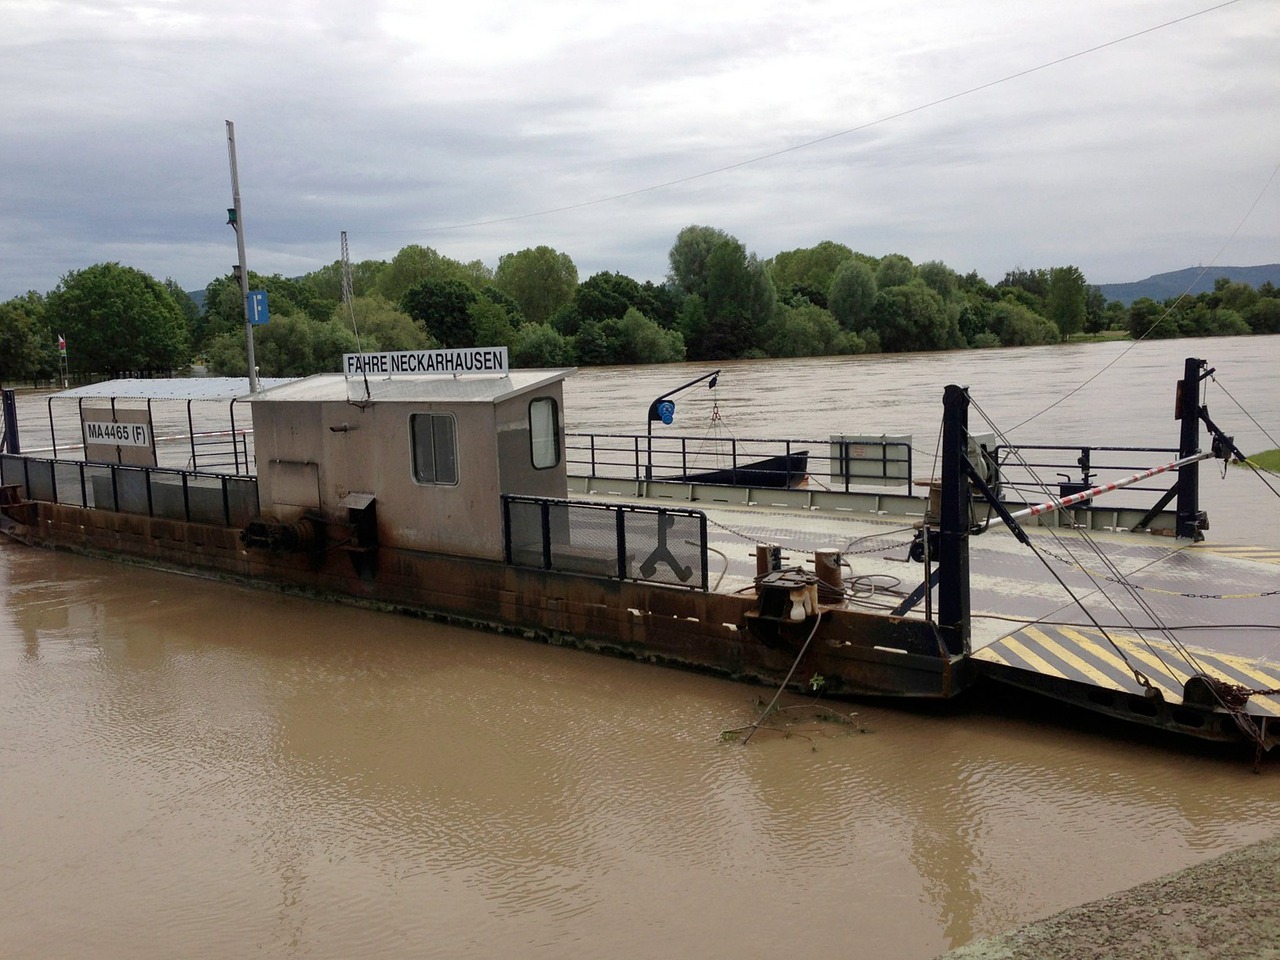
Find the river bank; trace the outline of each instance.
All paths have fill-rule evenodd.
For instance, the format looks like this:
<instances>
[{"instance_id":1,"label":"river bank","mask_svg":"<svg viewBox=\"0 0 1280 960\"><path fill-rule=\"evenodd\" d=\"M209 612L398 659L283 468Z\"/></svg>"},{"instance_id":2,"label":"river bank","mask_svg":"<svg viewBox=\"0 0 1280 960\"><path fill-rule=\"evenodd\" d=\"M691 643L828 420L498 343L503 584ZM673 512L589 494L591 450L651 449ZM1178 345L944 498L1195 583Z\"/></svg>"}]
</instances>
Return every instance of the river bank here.
<instances>
[{"instance_id":1,"label":"river bank","mask_svg":"<svg viewBox=\"0 0 1280 960\"><path fill-rule=\"evenodd\" d=\"M1275 880L1280 874L1280 839L1279 835L1119 893L1048 917L1004 934L976 942L947 953L939 960L1081 960L1086 957L1113 960L1146 960L1156 956L1211 960L1272 960L1280 956L1280 903L1274 895Z\"/></svg>"}]
</instances>

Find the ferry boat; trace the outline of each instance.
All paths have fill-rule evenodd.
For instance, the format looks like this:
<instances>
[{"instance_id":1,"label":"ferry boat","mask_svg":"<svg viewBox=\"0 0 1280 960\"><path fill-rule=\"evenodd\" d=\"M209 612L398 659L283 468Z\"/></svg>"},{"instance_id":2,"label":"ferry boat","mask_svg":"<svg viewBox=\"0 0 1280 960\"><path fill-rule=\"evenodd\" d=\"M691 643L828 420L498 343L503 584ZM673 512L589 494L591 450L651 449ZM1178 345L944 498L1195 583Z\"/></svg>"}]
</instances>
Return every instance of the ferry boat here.
<instances>
[{"instance_id":1,"label":"ferry boat","mask_svg":"<svg viewBox=\"0 0 1280 960\"><path fill-rule=\"evenodd\" d=\"M1220 553L1201 543L1204 518L1198 507L1198 463L1241 456L1196 399L1207 364L1188 358L1180 385L1181 437L1173 461L1103 482L1088 450L1078 459L1082 480L1058 484L1036 503L1008 495L999 445L968 430L969 392L956 384L944 388L941 468L925 496L870 494L862 487L868 438L831 437L829 484L815 490L716 484L726 477L685 472L655 481L652 445L630 478L582 465L564 431L564 381L574 370L511 370L504 352L488 348L483 357L348 357L349 372L270 383L250 396L245 381L119 381L66 391L80 422L81 455L23 453L11 392L5 398L5 448L0 454L0 530L22 542L345 600L828 696L947 700L994 683L1043 694L1046 715L1065 702L1135 723L1207 740L1253 744L1260 758L1280 737L1280 667L1266 659L1275 640L1279 616L1273 558ZM185 397L189 409L193 388L231 410L231 458L224 468L201 469L194 438L186 467L157 465L153 403ZM1152 506L1108 509L1097 498L1161 475L1177 478ZM901 477L897 439L884 438L871 456ZM235 424L237 405L250 407L253 451ZM1237 602L1226 619L1204 596L1232 596ZM1124 599L1098 603L1106 581L1125 590Z\"/></svg>"}]
</instances>

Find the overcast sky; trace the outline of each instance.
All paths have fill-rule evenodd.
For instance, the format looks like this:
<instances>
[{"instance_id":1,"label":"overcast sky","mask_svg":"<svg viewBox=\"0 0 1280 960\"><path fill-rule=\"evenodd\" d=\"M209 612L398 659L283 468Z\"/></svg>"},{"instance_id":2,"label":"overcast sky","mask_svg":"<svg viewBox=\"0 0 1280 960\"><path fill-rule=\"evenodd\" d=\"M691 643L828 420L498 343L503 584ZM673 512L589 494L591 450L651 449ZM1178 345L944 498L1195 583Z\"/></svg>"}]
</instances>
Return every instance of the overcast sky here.
<instances>
[{"instance_id":1,"label":"overcast sky","mask_svg":"<svg viewBox=\"0 0 1280 960\"><path fill-rule=\"evenodd\" d=\"M893 252L998 279L1010 268L1077 264L1092 283L1124 281L1207 262L1246 265L1280 261L1280 87L1280 2L1241 0L1214 8L1213 0L789 0L471 0L445 3L422 0L0 0L0 298L52 289L67 271L114 260L194 289L227 272L236 259L225 121L234 120L249 265L258 272L298 275L339 259L340 231L347 230L352 260L388 259L410 242L494 266L502 254L544 244L571 255L582 278L604 269L661 281L676 232L695 222L725 229L761 257L831 239L877 257Z\"/></svg>"}]
</instances>

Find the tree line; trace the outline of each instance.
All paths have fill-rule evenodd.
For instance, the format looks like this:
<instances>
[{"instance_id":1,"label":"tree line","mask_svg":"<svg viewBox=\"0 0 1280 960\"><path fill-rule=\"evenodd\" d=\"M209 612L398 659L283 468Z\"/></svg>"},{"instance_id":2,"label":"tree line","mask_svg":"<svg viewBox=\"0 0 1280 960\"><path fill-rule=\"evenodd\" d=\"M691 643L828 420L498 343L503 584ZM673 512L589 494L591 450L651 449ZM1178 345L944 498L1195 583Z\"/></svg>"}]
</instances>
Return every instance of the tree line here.
<instances>
[{"instance_id":1,"label":"tree line","mask_svg":"<svg viewBox=\"0 0 1280 960\"><path fill-rule=\"evenodd\" d=\"M900 253L876 258L830 240L761 260L730 233L695 224L680 231L669 252L665 282L640 282L618 272L599 272L582 281L570 256L545 245L505 254L493 269L480 261L462 262L415 243L388 260L351 264L351 298L343 302L341 262L296 278L250 274L250 289L267 291L271 321L255 329L255 359L263 376L296 376L339 369L342 353L506 345L514 367L538 367L806 356L1051 344L1081 333L1168 337L1280 333L1280 295L1270 282L1259 288L1220 279L1211 293L1165 301L1108 302L1076 266L1011 270L993 286L975 272L962 275L937 260L916 264ZM48 294L31 293L0 304L0 382L51 379L59 374L58 336L65 338L70 375L174 372L201 358L218 375L247 373L241 288L230 273L207 286L202 309L172 280L161 281L120 263L102 263L68 273Z\"/></svg>"}]
</instances>

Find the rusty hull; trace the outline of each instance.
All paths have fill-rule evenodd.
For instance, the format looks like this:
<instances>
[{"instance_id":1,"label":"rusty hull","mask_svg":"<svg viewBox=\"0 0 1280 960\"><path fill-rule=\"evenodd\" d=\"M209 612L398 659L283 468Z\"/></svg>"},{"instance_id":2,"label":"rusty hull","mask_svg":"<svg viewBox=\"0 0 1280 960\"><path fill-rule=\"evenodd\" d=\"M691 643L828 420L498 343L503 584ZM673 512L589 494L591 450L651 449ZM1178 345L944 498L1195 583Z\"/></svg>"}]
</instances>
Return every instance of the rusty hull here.
<instances>
[{"instance_id":1,"label":"rusty hull","mask_svg":"<svg viewBox=\"0 0 1280 960\"><path fill-rule=\"evenodd\" d=\"M32 523L11 525L10 534L23 542L105 558L215 576L250 585L345 601L521 635L526 638L766 684L779 684L796 665L791 685L802 689L820 675L823 695L949 698L963 691L974 678L968 658L947 656L929 622L832 607L823 608L820 617L793 623L760 617L753 593L721 594L511 566L490 560L380 546L372 572L340 548L317 555L275 553L243 547L236 529L39 502ZM796 658L812 632L813 636L798 663Z\"/></svg>"}]
</instances>

